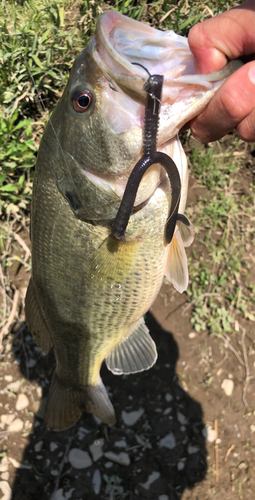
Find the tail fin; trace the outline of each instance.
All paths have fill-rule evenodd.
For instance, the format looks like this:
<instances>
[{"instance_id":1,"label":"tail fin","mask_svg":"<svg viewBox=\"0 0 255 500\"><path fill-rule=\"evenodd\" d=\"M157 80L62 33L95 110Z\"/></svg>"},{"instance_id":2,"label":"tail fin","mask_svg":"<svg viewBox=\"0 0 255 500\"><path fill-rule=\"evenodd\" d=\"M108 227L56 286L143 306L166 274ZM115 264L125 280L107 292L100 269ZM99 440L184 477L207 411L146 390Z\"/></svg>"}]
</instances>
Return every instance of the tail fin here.
<instances>
[{"instance_id":1,"label":"tail fin","mask_svg":"<svg viewBox=\"0 0 255 500\"><path fill-rule=\"evenodd\" d=\"M69 428L76 423L81 416L83 411L86 411L93 414L109 425L114 425L116 421L114 409L109 399L105 388L100 378L99 384L96 386L88 386L81 388L74 387L67 384L65 381L61 380L55 372L52 379L45 416L45 421L53 431L61 431Z\"/></svg>"}]
</instances>

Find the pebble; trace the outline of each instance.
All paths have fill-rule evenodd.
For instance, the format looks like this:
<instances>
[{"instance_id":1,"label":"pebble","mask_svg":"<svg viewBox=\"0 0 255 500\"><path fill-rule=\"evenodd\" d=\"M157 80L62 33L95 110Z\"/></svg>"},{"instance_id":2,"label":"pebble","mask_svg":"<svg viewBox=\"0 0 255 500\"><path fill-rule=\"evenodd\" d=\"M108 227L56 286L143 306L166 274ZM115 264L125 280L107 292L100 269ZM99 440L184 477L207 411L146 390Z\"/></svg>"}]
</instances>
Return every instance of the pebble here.
<instances>
[{"instance_id":1,"label":"pebble","mask_svg":"<svg viewBox=\"0 0 255 500\"><path fill-rule=\"evenodd\" d=\"M93 461L95 462L100 459L103 455L103 451L102 449L104 445L105 441L104 438L102 438L94 441L89 447L90 452L92 456Z\"/></svg>"},{"instance_id":2,"label":"pebble","mask_svg":"<svg viewBox=\"0 0 255 500\"><path fill-rule=\"evenodd\" d=\"M5 415L1 415L1 423L9 425L15 418L15 414L3 414Z\"/></svg>"},{"instance_id":3,"label":"pebble","mask_svg":"<svg viewBox=\"0 0 255 500\"><path fill-rule=\"evenodd\" d=\"M75 490L75 488L71 488L68 492L65 493L65 498L66 500L70 500L72 497L72 495Z\"/></svg>"},{"instance_id":4,"label":"pebble","mask_svg":"<svg viewBox=\"0 0 255 500\"><path fill-rule=\"evenodd\" d=\"M29 401L26 395L24 394L19 394L17 398L16 405L15 404L15 409L18 411L20 411L28 407L29 405Z\"/></svg>"},{"instance_id":5,"label":"pebble","mask_svg":"<svg viewBox=\"0 0 255 500\"><path fill-rule=\"evenodd\" d=\"M167 495L163 494L164 495L160 495L158 498L158 500L169 500L169 497Z\"/></svg>"},{"instance_id":6,"label":"pebble","mask_svg":"<svg viewBox=\"0 0 255 500\"><path fill-rule=\"evenodd\" d=\"M202 433L203 437L208 441L212 443L213 442L215 441L216 437L216 433L214 429L213 429L211 425L207 425L207 426L203 428Z\"/></svg>"},{"instance_id":7,"label":"pebble","mask_svg":"<svg viewBox=\"0 0 255 500\"><path fill-rule=\"evenodd\" d=\"M20 466L20 461L19 463L16 459L9 457L9 461L10 461L14 468L19 468Z\"/></svg>"},{"instance_id":8,"label":"pebble","mask_svg":"<svg viewBox=\"0 0 255 500\"><path fill-rule=\"evenodd\" d=\"M127 444L126 440L124 439L122 440L117 441L114 443L114 447L119 448L126 448Z\"/></svg>"},{"instance_id":9,"label":"pebble","mask_svg":"<svg viewBox=\"0 0 255 500\"><path fill-rule=\"evenodd\" d=\"M8 481L9 479L10 474L7 470L5 473L4 471L1 475L2 480Z\"/></svg>"},{"instance_id":10,"label":"pebble","mask_svg":"<svg viewBox=\"0 0 255 500\"><path fill-rule=\"evenodd\" d=\"M197 446L189 445L187 449L188 453L189 455L190 453L190 455L198 452L200 448Z\"/></svg>"},{"instance_id":11,"label":"pebble","mask_svg":"<svg viewBox=\"0 0 255 500\"><path fill-rule=\"evenodd\" d=\"M187 420L185 416L179 412L177 412L177 418L180 424L183 425L187 423Z\"/></svg>"},{"instance_id":12,"label":"pebble","mask_svg":"<svg viewBox=\"0 0 255 500\"><path fill-rule=\"evenodd\" d=\"M165 395L165 399L167 402L171 402L173 400L173 396L171 394L167 393Z\"/></svg>"},{"instance_id":13,"label":"pebble","mask_svg":"<svg viewBox=\"0 0 255 500\"><path fill-rule=\"evenodd\" d=\"M255 433L255 426L253 423L251 426L250 424L250 429L252 433Z\"/></svg>"},{"instance_id":14,"label":"pebble","mask_svg":"<svg viewBox=\"0 0 255 500\"><path fill-rule=\"evenodd\" d=\"M234 383L233 380L229 379L224 379L221 385L221 387L227 396L231 396L233 392L234 387Z\"/></svg>"},{"instance_id":15,"label":"pebble","mask_svg":"<svg viewBox=\"0 0 255 500\"><path fill-rule=\"evenodd\" d=\"M52 496L52 500L66 500L66 498L63 494L63 488L59 489L54 493L54 495Z\"/></svg>"},{"instance_id":16,"label":"pebble","mask_svg":"<svg viewBox=\"0 0 255 500\"><path fill-rule=\"evenodd\" d=\"M8 459L7 455L4 455L1 461L0 466L0 472L7 472L8 470Z\"/></svg>"},{"instance_id":17,"label":"pebble","mask_svg":"<svg viewBox=\"0 0 255 500\"><path fill-rule=\"evenodd\" d=\"M35 453L36 452L40 452L42 450L43 446L43 441L41 440L42 441L38 441L34 446Z\"/></svg>"},{"instance_id":18,"label":"pebble","mask_svg":"<svg viewBox=\"0 0 255 500\"><path fill-rule=\"evenodd\" d=\"M55 442L51 442L49 446L51 452L54 452L58 447L58 446Z\"/></svg>"},{"instance_id":19,"label":"pebble","mask_svg":"<svg viewBox=\"0 0 255 500\"><path fill-rule=\"evenodd\" d=\"M13 378L11 375L5 375L4 378L4 380L8 382L12 382Z\"/></svg>"},{"instance_id":20,"label":"pebble","mask_svg":"<svg viewBox=\"0 0 255 500\"><path fill-rule=\"evenodd\" d=\"M177 463L177 470L180 471L184 469L185 465L185 463L181 461Z\"/></svg>"},{"instance_id":21,"label":"pebble","mask_svg":"<svg viewBox=\"0 0 255 500\"><path fill-rule=\"evenodd\" d=\"M190 332L188 336L190 339L194 339L196 337L196 333L194 332Z\"/></svg>"},{"instance_id":22,"label":"pebble","mask_svg":"<svg viewBox=\"0 0 255 500\"><path fill-rule=\"evenodd\" d=\"M113 462L109 461L108 460L105 464L105 468L109 469L110 468L113 466Z\"/></svg>"},{"instance_id":23,"label":"pebble","mask_svg":"<svg viewBox=\"0 0 255 500\"><path fill-rule=\"evenodd\" d=\"M122 411L121 416L123 421L127 426L131 426L135 425L138 420L140 419L144 412L144 409L142 408L138 409L140 410L130 412Z\"/></svg>"},{"instance_id":24,"label":"pebble","mask_svg":"<svg viewBox=\"0 0 255 500\"><path fill-rule=\"evenodd\" d=\"M163 415L166 415L172 412L172 408L168 407L170 408L166 408L163 413Z\"/></svg>"},{"instance_id":25,"label":"pebble","mask_svg":"<svg viewBox=\"0 0 255 500\"><path fill-rule=\"evenodd\" d=\"M14 421L10 423L7 430L10 432L20 432L23 428L23 421L20 419L18 418L14 420Z\"/></svg>"},{"instance_id":26,"label":"pebble","mask_svg":"<svg viewBox=\"0 0 255 500\"><path fill-rule=\"evenodd\" d=\"M116 454L113 452L109 451L104 454L106 458L107 458L112 461L121 465L128 466L130 465L130 459L128 454L124 452L118 453L120 454Z\"/></svg>"},{"instance_id":27,"label":"pebble","mask_svg":"<svg viewBox=\"0 0 255 500\"><path fill-rule=\"evenodd\" d=\"M1 500L11 500L12 492L12 491L8 482L6 481L0 481L0 489L2 490L3 496L2 495Z\"/></svg>"},{"instance_id":28,"label":"pebble","mask_svg":"<svg viewBox=\"0 0 255 500\"><path fill-rule=\"evenodd\" d=\"M92 465L92 461L88 453L88 452L82 450L77 448L74 448L70 450L68 458L70 463L74 468L78 469L82 469L90 467Z\"/></svg>"},{"instance_id":29,"label":"pebble","mask_svg":"<svg viewBox=\"0 0 255 500\"><path fill-rule=\"evenodd\" d=\"M151 484L157 480L160 476L160 473L155 471L153 471L149 476L147 481L145 483L141 483L141 486L146 489L149 490Z\"/></svg>"},{"instance_id":30,"label":"pebble","mask_svg":"<svg viewBox=\"0 0 255 500\"><path fill-rule=\"evenodd\" d=\"M37 360L36 362L36 359L32 358L27 362L26 366L29 368L33 368L36 364Z\"/></svg>"},{"instance_id":31,"label":"pebble","mask_svg":"<svg viewBox=\"0 0 255 500\"><path fill-rule=\"evenodd\" d=\"M18 392L21 385L21 380L17 380L16 382L12 382L10 383L6 386L6 390L9 390L15 393L17 393Z\"/></svg>"},{"instance_id":32,"label":"pebble","mask_svg":"<svg viewBox=\"0 0 255 500\"><path fill-rule=\"evenodd\" d=\"M160 448L161 447L165 447L169 449L171 449L175 448L176 444L176 440L174 435L171 431L170 433L160 440L158 444Z\"/></svg>"},{"instance_id":33,"label":"pebble","mask_svg":"<svg viewBox=\"0 0 255 500\"><path fill-rule=\"evenodd\" d=\"M36 389L37 394L38 398L41 398L42 397L43 391L41 386L37 386Z\"/></svg>"},{"instance_id":34,"label":"pebble","mask_svg":"<svg viewBox=\"0 0 255 500\"><path fill-rule=\"evenodd\" d=\"M96 469L93 475L92 480L92 484L93 490L96 496L97 495L100 493L101 485L101 474L99 469Z\"/></svg>"}]
</instances>

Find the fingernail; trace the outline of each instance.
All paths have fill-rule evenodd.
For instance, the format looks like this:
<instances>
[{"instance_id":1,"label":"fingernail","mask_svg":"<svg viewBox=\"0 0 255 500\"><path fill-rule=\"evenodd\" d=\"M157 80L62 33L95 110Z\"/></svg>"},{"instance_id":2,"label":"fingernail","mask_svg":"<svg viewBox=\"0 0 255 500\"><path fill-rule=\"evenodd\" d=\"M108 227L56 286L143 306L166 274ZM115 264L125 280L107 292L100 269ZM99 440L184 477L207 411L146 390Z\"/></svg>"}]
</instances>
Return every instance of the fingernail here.
<instances>
[{"instance_id":1,"label":"fingernail","mask_svg":"<svg viewBox=\"0 0 255 500\"><path fill-rule=\"evenodd\" d=\"M248 75L250 80L254 85L255 83L255 64L253 64L250 68L248 72Z\"/></svg>"}]
</instances>

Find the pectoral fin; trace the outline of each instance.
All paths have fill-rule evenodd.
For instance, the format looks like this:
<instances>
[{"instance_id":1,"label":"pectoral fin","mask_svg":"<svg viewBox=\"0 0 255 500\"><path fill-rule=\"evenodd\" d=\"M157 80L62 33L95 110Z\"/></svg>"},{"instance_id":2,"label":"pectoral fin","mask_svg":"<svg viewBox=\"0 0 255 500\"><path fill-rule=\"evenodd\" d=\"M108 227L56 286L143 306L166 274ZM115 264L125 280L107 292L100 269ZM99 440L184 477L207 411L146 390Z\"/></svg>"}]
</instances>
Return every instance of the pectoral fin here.
<instances>
[{"instance_id":1,"label":"pectoral fin","mask_svg":"<svg viewBox=\"0 0 255 500\"><path fill-rule=\"evenodd\" d=\"M185 218L188 224L182 222L181 220L177 220L177 226L179 230L184 246L185 247L187 247L191 245L194 239L194 229L192 224L189 220Z\"/></svg>"},{"instance_id":2,"label":"pectoral fin","mask_svg":"<svg viewBox=\"0 0 255 500\"><path fill-rule=\"evenodd\" d=\"M114 348L107 356L105 361L108 369L117 375L134 373L146 370L153 366L157 358L157 353L156 346L149 333L149 331L142 318L129 337L128 337L121 343Z\"/></svg>"},{"instance_id":3,"label":"pectoral fin","mask_svg":"<svg viewBox=\"0 0 255 500\"><path fill-rule=\"evenodd\" d=\"M182 238L178 229L177 229L169 246L168 256L166 270L165 274L167 279L173 284L177 291L181 293L187 289L189 277L188 272L187 258L183 243Z\"/></svg>"},{"instance_id":4,"label":"pectoral fin","mask_svg":"<svg viewBox=\"0 0 255 500\"><path fill-rule=\"evenodd\" d=\"M52 346L52 342L49 330L46 324L43 316L41 310L40 306L37 299L34 283L31 277L28 287L25 300L25 310L26 320L31 333L33 336L35 341L45 354L49 351Z\"/></svg>"}]
</instances>

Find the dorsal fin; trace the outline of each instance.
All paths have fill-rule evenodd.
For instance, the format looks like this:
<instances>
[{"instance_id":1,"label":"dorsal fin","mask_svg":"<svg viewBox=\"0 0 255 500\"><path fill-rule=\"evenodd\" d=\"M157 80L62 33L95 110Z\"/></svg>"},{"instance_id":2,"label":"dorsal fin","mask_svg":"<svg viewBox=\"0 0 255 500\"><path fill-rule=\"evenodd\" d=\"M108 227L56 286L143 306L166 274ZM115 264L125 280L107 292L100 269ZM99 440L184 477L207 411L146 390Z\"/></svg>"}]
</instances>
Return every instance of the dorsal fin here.
<instances>
[{"instance_id":1,"label":"dorsal fin","mask_svg":"<svg viewBox=\"0 0 255 500\"><path fill-rule=\"evenodd\" d=\"M140 372L148 369L153 366L157 358L157 353L156 346L150 335L147 327L142 317L137 324L136 322L133 332L124 341L116 346L106 357L106 364L109 370L118 375Z\"/></svg>"}]
</instances>

